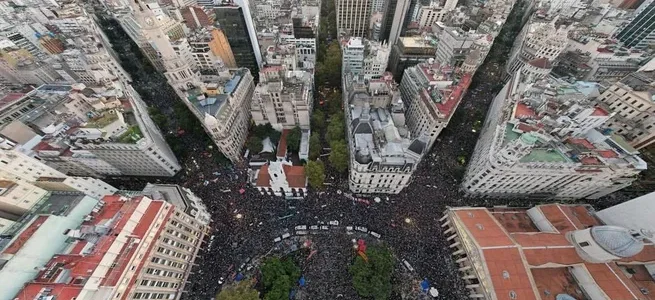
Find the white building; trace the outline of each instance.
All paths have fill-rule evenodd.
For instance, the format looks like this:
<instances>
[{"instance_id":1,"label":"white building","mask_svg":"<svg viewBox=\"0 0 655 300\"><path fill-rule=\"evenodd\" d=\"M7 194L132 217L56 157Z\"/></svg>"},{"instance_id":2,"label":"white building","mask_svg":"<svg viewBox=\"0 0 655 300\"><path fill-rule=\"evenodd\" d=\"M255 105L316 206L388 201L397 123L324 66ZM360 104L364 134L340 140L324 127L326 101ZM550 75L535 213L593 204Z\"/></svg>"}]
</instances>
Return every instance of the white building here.
<instances>
[{"instance_id":1,"label":"white building","mask_svg":"<svg viewBox=\"0 0 655 300\"><path fill-rule=\"evenodd\" d=\"M599 97L600 102L616 113L614 116L606 125L616 133L624 137L633 148L642 149L655 142L655 105L652 98L653 88L655 81L655 68L649 67L629 75L622 79L616 82L603 92Z\"/></svg>"},{"instance_id":2,"label":"white building","mask_svg":"<svg viewBox=\"0 0 655 300\"><path fill-rule=\"evenodd\" d=\"M379 78L384 74L388 63L391 49L385 42L378 42L356 37L352 37L347 42L342 42L342 72L347 73L351 73L357 75L363 75L366 79Z\"/></svg>"},{"instance_id":3,"label":"white building","mask_svg":"<svg viewBox=\"0 0 655 300\"><path fill-rule=\"evenodd\" d=\"M292 128L298 126L303 129L309 129L310 125L310 119L313 103L313 98L312 94L313 86L313 76L309 72L303 71L290 71L281 66L271 66L260 69L260 81L256 87L252 98L251 111L252 118L256 125L270 123L275 128L279 130Z\"/></svg>"},{"instance_id":4,"label":"white building","mask_svg":"<svg viewBox=\"0 0 655 300\"><path fill-rule=\"evenodd\" d=\"M350 190L355 193L384 193L397 194L409 184L411 177L423 155L427 150L427 139L414 137L406 125L406 111L395 82L390 73L379 79L370 79L366 85L363 79L355 80L351 74L345 74L344 79L344 91L343 95L347 126L346 127L350 157L349 170L349 182Z\"/></svg>"},{"instance_id":5,"label":"white building","mask_svg":"<svg viewBox=\"0 0 655 300\"><path fill-rule=\"evenodd\" d=\"M441 26L442 24L437 25L442 28L438 38L438 42L436 54L436 61L442 65L448 65L456 67L460 67L463 63L466 56L476 40L478 40L481 36L480 34L476 34L475 31L467 32L457 27L451 27Z\"/></svg>"},{"instance_id":6,"label":"white building","mask_svg":"<svg viewBox=\"0 0 655 300\"><path fill-rule=\"evenodd\" d=\"M223 154L234 163L242 159L241 151L246 140L250 123L250 109L255 85L250 71L244 68L231 71L224 71L210 81L193 88L183 91L184 100L188 107L201 122L206 131Z\"/></svg>"},{"instance_id":7,"label":"white building","mask_svg":"<svg viewBox=\"0 0 655 300\"><path fill-rule=\"evenodd\" d=\"M87 177L75 177L64 174L36 159L11 148L4 147L0 151L0 173L1 177L5 178L12 181L31 184L42 188L48 190L52 189L57 190L70 190L82 192L91 197L98 199L105 195L116 193L116 188L98 179Z\"/></svg>"},{"instance_id":8,"label":"white building","mask_svg":"<svg viewBox=\"0 0 655 300\"><path fill-rule=\"evenodd\" d=\"M428 140L426 149L430 149L443 129L447 126L458 105L465 93L471 81L472 74L455 74L454 69L448 66L441 66L432 59L427 62L405 69L400 86L401 95L406 107L407 126L413 136L425 136Z\"/></svg>"},{"instance_id":9,"label":"white building","mask_svg":"<svg viewBox=\"0 0 655 300\"><path fill-rule=\"evenodd\" d=\"M170 184L156 184L148 183L142 192L153 200L163 200L172 204L177 208L183 211L188 215L192 217L202 225L208 225L212 220L211 215L208 211L202 199L197 196L189 189L178 185Z\"/></svg>"},{"instance_id":10,"label":"white building","mask_svg":"<svg viewBox=\"0 0 655 300\"><path fill-rule=\"evenodd\" d=\"M368 31L372 9L372 1L366 0L337 0L335 6L336 10L338 35L344 34L348 36L357 37L365 37L368 35Z\"/></svg>"},{"instance_id":11,"label":"white building","mask_svg":"<svg viewBox=\"0 0 655 300\"><path fill-rule=\"evenodd\" d=\"M507 73L511 75L521 68L529 61L539 58L547 58L552 64L560 54L566 48L568 41L568 34L569 28L563 26L556 29L555 20L545 22L532 20L526 24L517 38L511 51L507 66Z\"/></svg>"},{"instance_id":12,"label":"white building","mask_svg":"<svg viewBox=\"0 0 655 300\"><path fill-rule=\"evenodd\" d=\"M41 141L32 148L33 153L47 164L65 173L80 176L108 176L123 175L146 176L173 176L181 169L180 165L159 131L148 115L146 106L130 85L124 86L117 81L109 88L102 86L87 87L81 83L71 86L43 86L36 90L64 91L68 95L55 102L42 102L26 111L19 121L45 133Z\"/></svg>"},{"instance_id":13,"label":"white building","mask_svg":"<svg viewBox=\"0 0 655 300\"><path fill-rule=\"evenodd\" d=\"M616 135L605 135L593 128L606 121L611 117L609 112L588 100L588 96L573 85L553 79L545 79L534 82L528 81L519 72L501 91L493 101L488 113L489 117L485 122L480 136L462 183L462 189L469 194L492 197L505 197L560 199L598 198L630 185L639 173L646 168L646 164L624 140Z\"/></svg>"},{"instance_id":14,"label":"white building","mask_svg":"<svg viewBox=\"0 0 655 300\"><path fill-rule=\"evenodd\" d=\"M273 195L283 197L301 197L307 194L307 179L303 166L294 166L290 163L285 161L277 161L264 165L253 173L251 181L261 194Z\"/></svg>"}]
</instances>

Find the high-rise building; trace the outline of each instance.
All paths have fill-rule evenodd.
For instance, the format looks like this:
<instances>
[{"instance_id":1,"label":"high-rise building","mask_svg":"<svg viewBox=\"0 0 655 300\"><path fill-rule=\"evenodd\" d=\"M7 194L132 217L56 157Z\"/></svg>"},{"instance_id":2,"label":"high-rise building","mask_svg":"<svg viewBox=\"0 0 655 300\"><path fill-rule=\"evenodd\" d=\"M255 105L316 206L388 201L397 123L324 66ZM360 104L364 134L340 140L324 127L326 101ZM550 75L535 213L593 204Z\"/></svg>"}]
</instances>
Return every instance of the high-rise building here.
<instances>
[{"instance_id":1,"label":"high-rise building","mask_svg":"<svg viewBox=\"0 0 655 300\"><path fill-rule=\"evenodd\" d=\"M629 145L637 149L641 149L655 142L655 105L653 102L651 94L652 88L655 83L655 70L652 69L635 72L616 82L608 88L598 97L600 103L613 111L618 112L608 121L607 126L617 134L625 138Z\"/></svg>"},{"instance_id":2,"label":"high-rise building","mask_svg":"<svg viewBox=\"0 0 655 300\"><path fill-rule=\"evenodd\" d=\"M117 189L101 180L88 177L77 177L67 175L51 167L39 160L24 153L20 146L2 137L0 145L0 177L13 182L30 184L49 191L76 191L98 199L105 195L115 193Z\"/></svg>"},{"instance_id":3,"label":"high-rise building","mask_svg":"<svg viewBox=\"0 0 655 300\"><path fill-rule=\"evenodd\" d=\"M257 83L258 81L259 69L262 65L262 56L249 9L247 5L239 4L235 2L223 2L218 6L213 6L216 20L220 26L228 41L237 66L243 68L248 68Z\"/></svg>"},{"instance_id":4,"label":"high-rise building","mask_svg":"<svg viewBox=\"0 0 655 300\"><path fill-rule=\"evenodd\" d=\"M441 132L448 124L471 81L471 74L460 75L455 73L453 68L447 65L441 66L432 59L425 63L421 63L416 66L406 69L400 84L401 95L406 107L407 126L413 137L425 136L428 140L426 149L430 149Z\"/></svg>"},{"instance_id":5,"label":"high-rise building","mask_svg":"<svg viewBox=\"0 0 655 300\"><path fill-rule=\"evenodd\" d=\"M335 6L336 10L338 35L342 35L356 37L367 37L369 29L372 6L371 0L337 0Z\"/></svg>"},{"instance_id":6,"label":"high-rise building","mask_svg":"<svg viewBox=\"0 0 655 300\"><path fill-rule=\"evenodd\" d=\"M130 2L131 7L131 12L120 15L118 19L121 25L125 31L157 70L163 72L168 71L173 68L170 61L166 62L161 57L170 57L168 52L170 47L162 48L159 47L185 37L183 26L180 22L168 16L157 2Z\"/></svg>"},{"instance_id":7,"label":"high-rise building","mask_svg":"<svg viewBox=\"0 0 655 300\"><path fill-rule=\"evenodd\" d=\"M530 208L508 207L462 207L448 208L440 221L452 249L453 260L471 298L484 299L544 299L557 297L565 299L647 299L653 283L651 275L652 263L655 259L655 247L652 243L653 234L644 230L653 227L652 217L642 218L646 223L639 223L634 227L624 227L623 222L632 220L631 215L626 212L620 220L613 218L607 219L588 205L548 204ZM633 206L631 212L638 217L642 207Z\"/></svg>"},{"instance_id":8,"label":"high-rise building","mask_svg":"<svg viewBox=\"0 0 655 300\"><path fill-rule=\"evenodd\" d=\"M40 99L37 91L50 89L65 92L61 97L54 97L31 103L32 108L27 110L16 121L25 124L38 133L40 141L31 147L31 151L45 163L67 174L82 176L106 176L123 175L146 176L173 176L181 169L180 165L159 131L147 113L147 107L130 85L125 86L115 81L112 87L76 85L70 86L43 86L36 89L35 99Z\"/></svg>"},{"instance_id":9,"label":"high-rise building","mask_svg":"<svg viewBox=\"0 0 655 300\"><path fill-rule=\"evenodd\" d=\"M436 55L436 61L443 65L449 65L455 67L460 67L463 63L466 56L476 40L483 36L474 32L468 32L456 27L445 27L440 28L440 33L438 36L438 41Z\"/></svg>"},{"instance_id":10,"label":"high-rise building","mask_svg":"<svg viewBox=\"0 0 655 300\"><path fill-rule=\"evenodd\" d=\"M5 299L15 299L26 284L32 282L50 259L77 240L77 239L63 233L79 227L86 217L101 207L98 198L91 197L75 191L49 191L40 201L30 208L29 212L16 222L0 218L0 253L3 263L3 267L0 271L0 279L3 283L3 287L0 291L0 298ZM79 247L86 245L91 249L91 244L80 242ZM8 225L3 229L1 225Z\"/></svg>"},{"instance_id":11,"label":"high-rise building","mask_svg":"<svg viewBox=\"0 0 655 300\"><path fill-rule=\"evenodd\" d=\"M205 11L203 7L199 6L188 6L180 9L180 13L185 22L186 26L192 31L213 25L212 17L208 15Z\"/></svg>"},{"instance_id":12,"label":"high-rise building","mask_svg":"<svg viewBox=\"0 0 655 300\"><path fill-rule=\"evenodd\" d=\"M291 71L283 66L270 66L263 68L260 72L260 81L256 87L252 98L251 111L253 121L258 125L268 123L279 129L290 129L298 125L301 129L309 129L310 125L310 119L313 103L313 98L312 94L313 86L313 78L312 74L306 71Z\"/></svg>"},{"instance_id":13,"label":"high-rise building","mask_svg":"<svg viewBox=\"0 0 655 300\"><path fill-rule=\"evenodd\" d=\"M589 99L594 93L593 89L549 78L535 81L518 72L493 100L477 144L462 183L462 189L472 195L495 197L506 197L561 199L598 198L628 186L636 179L636 175L646 168L646 164L620 136L608 134L601 126L612 116L610 112Z\"/></svg>"},{"instance_id":14,"label":"high-rise building","mask_svg":"<svg viewBox=\"0 0 655 300\"><path fill-rule=\"evenodd\" d=\"M378 78L383 75L388 64L390 49L389 45L384 42L378 42L356 37L351 37L348 41L342 44L342 69L344 73L351 73L355 75L362 75L366 79Z\"/></svg>"},{"instance_id":15,"label":"high-rise building","mask_svg":"<svg viewBox=\"0 0 655 300\"><path fill-rule=\"evenodd\" d=\"M640 5L634 13L634 15L630 21L616 33L615 38L622 42L625 47L639 49L643 50L654 45L655 43L655 0L646 0Z\"/></svg>"},{"instance_id":16,"label":"high-rise building","mask_svg":"<svg viewBox=\"0 0 655 300\"><path fill-rule=\"evenodd\" d=\"M527 62L537 58L546 58L553 64L559 55L566 47L568 42L567 35L569 28L565 27L556 28L555 24L555 20L544 22L534 19L526 24L517 38L511 51L507 65L507 74L511 75L523 67Z\"/></svg>"},{"instance_id":17,"label":"high-rise building","mask_svg":"<svg viewBox=\"0 0 655 300\"><path fill-rule=\"evenodd\" d=\"M220 57L227 68L237 68L236 60L233 53L232 49L223 31L216 28L211 30L211 41L209 45L214 55Z\"/></svg>"},{"instance_id":18,"label":"high-rise building","mask_svg":"<svg viewBox=\"0 0 655 300\"><path fill-rule=\"evenodd\" d=\"M203 240L210 230L208 225L202 224L171 203L142 196L129 199L120 195L104 196L98 207L87 215L79 227L62 229L58 234L69 238L54 251L55 255L38 267L27 272L35 273L34 279L19 287L14 299L32 299L46 297L61 299L94 299L100 297L113 299L123 297L131 299L180 299L184 287ZM19 251L35 251L31 247L52 249L44 244L51 242L47 238L33 239L21 246ZM35 227L32 236L40 232L39 224L32 223ZM35 222L42 222L38 217ZM29 232L24 234L29 238Z\"/></svg>"},{"instance_id":19,"label":"high-rise building","mask_svg":"<svg viewBox=\"0 0 655 300\"><path fill-rule=\"evenodd\" d=\"M350 157L349 168L349 186L351 191L355 193L385 193L396 194L409 185L410 179L417 166L427 149L427 139L423 137L416 137L408 129L406 122L406 109L397 86L389 72L381 78L364 81L362 76L356 77L350 73L344 74L343 95L347 127L346 127Z\"/></svg>"},{"instance_id":20,"label":"high-rise building","mask_svg":"<svg viewBox=\"0 0 655 300\"><path fill-rule=\"evenodd\" d=\"M398 42L391 47L391 52L388 66L396 81L401 81L403 75L406 68L417 65L419 63L435 57L438 41L436 37L427 35L424 37L402 37L398 39Z\"/></svg>"},{"instance_id":21,"label":"high-rise building","mask_svg":"<svg viewBox=\"0 0 655 300\"><path fill-rule=\"evenodd\" d=\"M201 122L206 131L224 155L234 163L242 159L241 151L246 140L250 123L250 108L255 86L253 77L248 69L242 68L229 71L222 71L209 82L203 83L199 86L184 91L183 96L188 107Z\"/></svg>"},{"instance_id":22,"label":"high-rise building","mask_svg":"<svg viewBox=\"0 0 655 300\"><path fill-rule=\"evenodd\" d=\"M188 215L192 217L202 225L207 225L212 221L211 216L202 200L189 189L175 184L156 184L148 183L143 191L144 195L154 200L163 200L172 204L177 208L183 211Z\"/></svg>"}]
</instances>

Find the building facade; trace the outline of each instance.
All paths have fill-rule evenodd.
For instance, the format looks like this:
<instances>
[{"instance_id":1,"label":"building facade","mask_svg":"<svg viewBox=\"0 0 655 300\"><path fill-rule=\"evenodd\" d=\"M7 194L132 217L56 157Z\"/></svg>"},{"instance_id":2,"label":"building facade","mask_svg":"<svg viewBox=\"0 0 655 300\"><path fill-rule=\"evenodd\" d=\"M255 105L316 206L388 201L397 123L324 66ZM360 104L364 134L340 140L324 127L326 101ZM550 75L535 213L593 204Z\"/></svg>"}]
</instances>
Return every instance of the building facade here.
<instances>
[{"instance_id":1,"label":"building facade","mask_svg":"<svg viewBox=\"0 0 655 300\"><path fill-rule=\"evenodd\" d=\"M142 196L131 199L117 195L103 197L100 208L88 215L79 228L69 228L67 235L73 243L44 264L43 270L16 295L17 299L31 299L42 297L93 299L99 296L113 298L123 295L130 299L176 299L180 298L193 263L202 245L203 240L210 230L209 226L201 224L171 203ZM51 272L70 274L65 281L58 276L50 276ZM113 268L106 267L102 262L113 265ZM76 260L74 265L69 263Z\"/></svg>"},{"instance_id":2,"label":"building facade","mask_svg":"<svg viewBox=\"0 0 655 300\"><path fill-rule=\"evenodd\" d=\"M253 77L248 69L243 68L232 71L223 71L217 76L208 82L183 92L185 102L189 108L201 122L204 128L222 153L234 163L242 159L241 151L246 140L250 123L250 108L255 86Z\"/></svg>"},{"instance_id":3,"label":"building facade","mask_svg":"<svg viewBox=\"0 0 655 300\"><path fill-rule=\"evenodd\" d=\"M427 138L427 150L431 148L441 132L448 124L453 114L471 82L471 74L455 74L454 69L449 66L441 66L433 60L406 69L399 88L403 101L406 107L407 125L412 135L418 137L422 136Z\"/></svg>"},{"instance_id":4,"label":"building facade","mask_svg":"<svg viewBox=\"0 0 655 300\"><path fill-rule=\"evenodd\" d=\"M553 79L523 81L525 76L518 73L501 91L493 101L477 144L462 183L462 189L472 195L495 197L513 197L547 199L562 199L597 198L628 186L636 179L636 175L646 168L646 164L621 137L607 134L601 127L611 117L611 113L589 100L589 94L573 85Z\"/></svg>"},{"instance_id":5,"label":"building facade","mask_svg":"<svg viewBox=\"0 0 655 300\"><path fill-rule=\"evenodd\" d=\"M624 227L603 218L587 205L548 204L530 208L517 208L495 207L491 208L469 207L448 208L440 221L452 252L453 268L462 278L471 298L480 299L546 299L548 294L577 299L649 299L644 294L653 281L649 274L655 257L652 236L643 231L652 221L637 227Z\"/></svg>"},{"instance_id":6,"label":"building facade","mask_svg":"<svg viewBox=\"0 0 655 300\"><path fill-rule=\"evenodd\" d=\"M566 47L568 42L567 34L569 29L566 27L556 28L554 21L544 22L532 19L528 24L526 24L517 38L511 51L506 70L510 76L522 68L527 62L537 58L546 58L553 64L556 59Z\"/></svg>"},{"instance_id":7,"label":"building facade","mask_svg":"<svg viewBox=\"0 0 655 300\"><path fill-rule=\"evenodd\" d=\"M655 142L655 105L652 100L653 84L655 81L655 70L645 70L633 73L616 82L603 92L599 97L599 102L617 113L608 121L607 126L617 134L625 138L630 145L637 149L641 149Z\"/></svg>"},{"instance_id":8,"label":"building facade","mask_svg":"<svg viewBox=\"0 0 655 300\"><path fill-rule=\"evenodd\" d=\"M362 77L357 78L350 74L344 75L344 104L346 116L346 127L350 157L349 170L349 185L352 192L357 194L376 193L385 193L396 194L409 185L410 179L417 166L427 149L427 139L413 136L408 129L405 120L406 109L401 98L397 85L393 80L391 74L387 73L382 78L368 80L366 84Z\"/></svg>"},{"instance_id":9,"label":"building facade","mask_svg":"<svg viewBox=\"0 0 655 300\"><path fill-rule=\"evenodd\" d=\"M655 1L651 0L646 0L638 7L629 23L622 28L615 34L615 38L622 42L625 47L643 50L653 46L655 43Z\"/></svg>"},{"instance_id":10,"label":"building facade","mask_svg":"<svg viewBox=\"0 0 655 300\"><path fill-rule=\"evenodd\" d=\"M214 6L214 12L216 17L216 21L221 25L221 29L225 35L229 44L237 66L243 68L248 68L255 79L255 82L258 82L259 70L263 63L262 55L254 28L251 30L249 23L253 23L250 13L244 10L244 7L235 3L225 3L220 6Z\"/></svg>"},{"instance_id":11,"label":"building facade","mask_svg":"<svg viewBox=\"0 0 655 300\"><path fill-rule=\"evenodd\" d=\"M367 37L368 35L372 5L371 1L365 0L337 0L335 5L337 20L337 27L338 35L343 34L354 37Z\"/></svg>"},{"instance_id":12,"label":"building facade","mask_svg":"<svg viewBox=\"0 0 655 300\"><path fill-rule=\"evenodd\" d=\"M313 101L313 76L309 72L303 71L291 71L281 66L270 66L262 69L260 73L260 81L255 88L250 109L253 121L258 125L270 123L274 128L280 129L290 129L298 125L301 129L309 129L310 125L310 116L312 111Z\"/></svg>"}]
</instances>

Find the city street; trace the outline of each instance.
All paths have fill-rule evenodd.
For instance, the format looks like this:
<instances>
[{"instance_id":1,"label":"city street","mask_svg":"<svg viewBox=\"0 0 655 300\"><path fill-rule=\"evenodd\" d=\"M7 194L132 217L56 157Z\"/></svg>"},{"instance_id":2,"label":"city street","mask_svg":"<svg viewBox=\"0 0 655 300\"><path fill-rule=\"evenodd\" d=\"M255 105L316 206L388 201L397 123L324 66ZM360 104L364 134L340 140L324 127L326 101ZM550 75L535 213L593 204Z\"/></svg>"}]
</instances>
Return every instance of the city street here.
<instances>
[{"instance_id":1,"label":"city street","mask_svg":"<svg viewBox=\"0 0 655 300\"><path fill-rule=\"evenodd\" d=\"M185 169L174 178L156 180L162 183L176 183L192 189L205 202L213 217L213 240L201 252L186 286L184 299L212 299L219 290L221 278L230 279L241 264L269 253L274 246L273 239L293 230L296 225L315 225L335 220L344 225L363 226L382 235L381 240L390 247L399 261L405 259L412 265L417 279L427 278L440 292L440 299L467 299L467 294L463 282L458 276L446 238L442 233L438 221L447 206L535 205L531 201L510 200L486 200L467 198L459 191L459 182L477 139L476 127L483 122L487 107L501 86L499 65L488 61L478 71L473 83L446 129L418 167L410 186L397 195L369 195L370 205L350 200L345 195L348 191L346 175L328 174L326 181L333 183L320 193L311 190L305 199L293 201L294 209L282 198L261 195L246 184L246 169L218 165L216 158L206 154L212 142L189 132L180 135L169 128L167 139L183 146L182 151L178 151L178 158ZM317 243L316 265L310 266L315 270L306 273L307 286L299 291L307 299L334 299L342 297L357 299L347 274L347 266L356 254L349 248L334 247L328 238ZM120 57L135 79L133 84L148 105L156 107L169 117L169 125L179 124L181 116L171 108L178 98L161 76L149 74L135 55L128 51ZM146 183L145 179L124 178L107 181L123 190L141 190ZM126 37L122 31L118 30L107 34L116 41ZM619 200L616 195L603 202L603 207ZM371 200L377 196L383 199L379 204ZM400 299L396 289L391 299ZM335 233L335 239L341 239L342 233ZM238 191L245 187L244 195ZM327 271L315 271L324 267Z\"/></svg>"}]
</instances>

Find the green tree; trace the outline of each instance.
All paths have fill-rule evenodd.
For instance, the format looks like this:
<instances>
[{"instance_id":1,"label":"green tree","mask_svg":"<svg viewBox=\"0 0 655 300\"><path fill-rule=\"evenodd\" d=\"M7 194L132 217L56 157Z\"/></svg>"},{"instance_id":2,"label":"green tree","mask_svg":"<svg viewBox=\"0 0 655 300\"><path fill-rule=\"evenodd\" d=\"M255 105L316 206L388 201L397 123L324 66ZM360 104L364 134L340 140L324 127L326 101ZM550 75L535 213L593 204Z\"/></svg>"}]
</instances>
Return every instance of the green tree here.
<instances>
[{"instance_id":1,"label":"green tree","mask_svg":"<svg viewBox=\"0 0 655 300\"><path fill-rule=\"evenodd\" d=\"M335 88L341 88L341 73L342 63L341 50L338 42L335 40L328 45L323 61L316 64L316 83L320 86L325 86Z\"/></svg>"},{"instance_id":2,"label":"green tree","mask_svg":"<svg viewBox=\"0 0 655 300\"><path fill-rule=\"evenodd\" d=\"M252 287L250 281L246 280L228 286L222 289L218 295L217 294L216 300L259 300L259 292Z\"/></svg>"},{"instance_id":3,"label":"green tree","mask_svg":"<svg viewBox=\"0 0 655 300\"><path fill-rule=\"evenodd\" d=\"M298 152L301 142L302 132L300 128L301 127L295 126L289 133L287 137L287 148L292 151L294 152Z\"/></svg>"},{"instance_id":4,"label":"green tree","mask_svg":"<svg viewBox=\"0 0 655 300\"><path fill-rule=\"evenodd\" d=\"M312 160L307 163L305 170L308 177L309 183L310 186L315 189L323 189L323 184L325 180L325 170L323 162L319 160Z\"/></svg>"},{"instance_id":5,"label":"green tree","mask_svg":"<svg viewBox=\"0 0 655 300\"><path fill-rule=\"evenodd\" d=\"M330 93L327 98L327 106L328 112L330 116L341 114L343 114L342 104L343 102L342 95L340 91L337 91Z\"/></svg>"},{"instance_id":6,"label":"green tree","mask_svg":"<svg viewBox=\"0 0 655 300\"><path fill-rule=\"evenodd\" d=\"M349 163L348 151L346 143L342 140L337 140L339 141L334 141L330 143L331 148L331 152L329 158L330 163L334 169L341 173L347 170Z\"/></svg>"},{"instance_id":7,"label":"green tree","mask_svg":"<svg viewBox=\"0 0 655 300\"><path fill-rule=\"evenodd\" d=\"M393 257L390 251L386 248L372 246L367 249L366 254L368 261L363 259L361 256L357 256L354 261L349 270L352 276L352 282L355 289L360 296L377 300L389 299L391 292L391 279L394 263Z\"/></svg>"},{"instance_id":8,"label":"green tree","mask_svg":"<svg viewBox=\"0 0 655 300\"><path fill-rule=\"evenodd\" d=\"M290 259L279 260L281 259L273 257L271 258L267 258L263 263L261 269L265 291L264 299L269 300L287 300L291 289L295 283L295 282L300 276L300 270Z\"/></svg>"},{"instance_id":9,"label":"green tree","mask_svg":"<svg viewBox=\"0 0 655 300\"><path fill-rule=\"evenodd\" d=\"M309 159L312 160L316 160L320 155L322 147L320 139L318 135L319 134L314 133L310 135L309 144Z\"/></svg>"},{"instance_id":10,"label":"green tree","mask_svg":"<svg viewBox=\"0 0 655 300\"><path fill-rule=\"evenodd\" d=\"M262 140L260 137L253 135L246 142L246 147L250 150L252 154L257 154L261 152L263 148L263 145Z\"/></svg>"},{"instance_id":11,"label":"green tree","mask_svg":"<svg viewBox=\"0 0 655 300\"><path fill-rule=\"evenodd\" d=\"M345 135L345 129L343 113L339 115L336 115L332 117L326 131L326 138L330 144L335 141L343 140Z\"/></svg>"},{"instance_id":12,"label":"green tree","mask_svg":"<svg viewBox=\"0 0 655 300\"><path fill-rule=\"evenodd\" d=\"M322 131L325 127L325 114L320 110L315 110L312 115L311 120L311 127L313 131Z\"/></svg>"}]
</instances>

